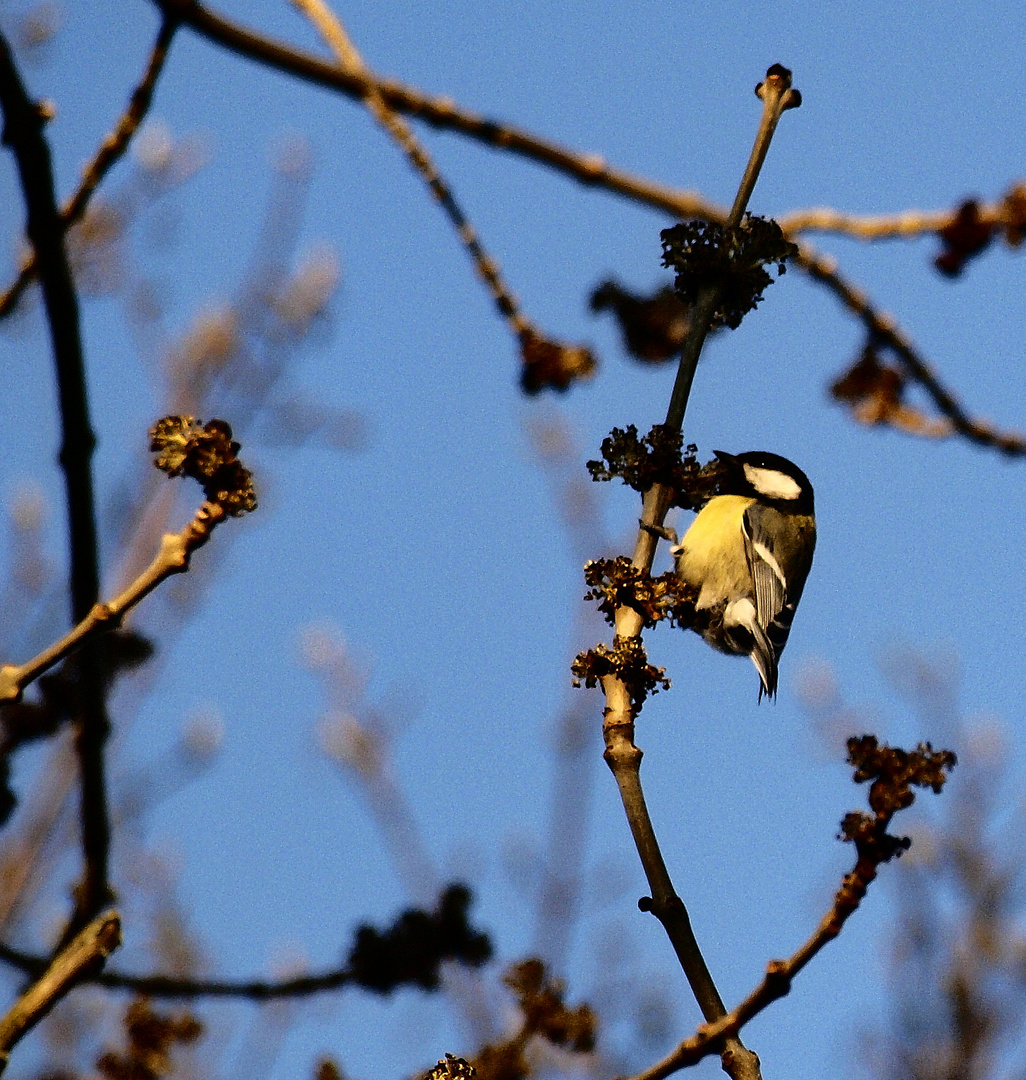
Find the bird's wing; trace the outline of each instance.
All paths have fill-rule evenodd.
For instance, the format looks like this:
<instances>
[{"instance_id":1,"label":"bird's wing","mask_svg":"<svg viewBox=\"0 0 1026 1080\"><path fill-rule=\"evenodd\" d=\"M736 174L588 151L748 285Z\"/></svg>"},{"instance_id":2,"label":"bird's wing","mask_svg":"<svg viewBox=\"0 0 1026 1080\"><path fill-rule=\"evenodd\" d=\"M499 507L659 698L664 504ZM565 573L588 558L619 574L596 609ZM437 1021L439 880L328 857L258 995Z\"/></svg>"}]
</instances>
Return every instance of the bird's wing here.
<instances>
[{"instance_id":1,"label":"bird's wing","mask_svg":"<svg viewBox=\"0 0 1026 1080\"><path fill-rule=\"evenodd\" d=\"M769 677L763 679L766 691L771 697L775 688L777 662L787 642L797 603L789 599L786 579L774 553L773 532L769 526L776 511L755 503L745 512L742 523L746 553L754 587L756 614L756 622L766 635L762 640L756 637L756 648L764 653L761 664L755 660L762 674L764 667Z\"/></svg>"}]
</instances>

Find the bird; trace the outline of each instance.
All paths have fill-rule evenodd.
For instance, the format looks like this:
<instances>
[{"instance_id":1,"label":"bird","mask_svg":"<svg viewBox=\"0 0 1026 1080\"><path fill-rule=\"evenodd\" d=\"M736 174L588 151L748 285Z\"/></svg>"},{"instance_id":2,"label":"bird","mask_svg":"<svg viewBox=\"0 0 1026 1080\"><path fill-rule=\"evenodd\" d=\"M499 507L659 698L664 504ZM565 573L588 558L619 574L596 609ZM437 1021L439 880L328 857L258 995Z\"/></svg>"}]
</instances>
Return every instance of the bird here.
<instances>
[{"instance_id":1,"label":"bird","mask_svg":"<svg viewBox=\"0 0 1026 1080\"><path fill-rule=\"evenodd\" d=\"M670 548L679 578L697 591L695 629L709 645L727 654L750 656L760 678L759 701L777 696L778 666L812 562L816 540L813 486L804 472L792 462L776 453L753 451L735 455L716 450L723 474L717 494L702 507L682 539Z\"/></svg>"}]
</instances>

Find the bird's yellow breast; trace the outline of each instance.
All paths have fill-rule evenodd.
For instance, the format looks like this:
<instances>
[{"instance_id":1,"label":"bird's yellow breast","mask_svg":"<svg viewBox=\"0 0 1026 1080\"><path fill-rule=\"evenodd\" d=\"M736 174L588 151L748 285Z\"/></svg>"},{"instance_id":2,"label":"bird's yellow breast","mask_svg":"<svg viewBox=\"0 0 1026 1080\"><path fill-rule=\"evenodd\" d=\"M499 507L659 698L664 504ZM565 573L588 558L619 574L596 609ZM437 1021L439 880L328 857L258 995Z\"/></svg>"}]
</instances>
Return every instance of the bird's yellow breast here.
<instances>
[{"instance_id":1,"label":"bird's yellow breast","mask_svg":"<svg viewBox=\"0 0 1026 1080\"><path fill-rule=\"evenodd\" d=\"M751 589L749 573L742 536L742 519L746 510L753 502L752 498L734 495L716 496L706 504L696 517L678 547L677 572L685 582L701 590L696 604L700 608L712 607L721 597L747 595Z\"/></svg>"}]
</instances>

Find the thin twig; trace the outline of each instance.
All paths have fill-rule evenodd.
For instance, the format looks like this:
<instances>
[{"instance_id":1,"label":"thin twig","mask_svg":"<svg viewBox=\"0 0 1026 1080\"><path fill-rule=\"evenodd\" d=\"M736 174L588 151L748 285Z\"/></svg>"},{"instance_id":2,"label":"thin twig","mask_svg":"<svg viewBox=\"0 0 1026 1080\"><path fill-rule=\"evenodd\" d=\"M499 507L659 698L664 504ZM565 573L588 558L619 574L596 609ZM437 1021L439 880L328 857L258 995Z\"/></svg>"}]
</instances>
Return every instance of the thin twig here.
<instances>
[{"instance_id":1,"label":"thin twig","mask_svg":"<svg viewBox=\"0 0 1026 1080\"><path fill-rule=\"evenodd\" d=\"M794 210L776 219L782 230L793 238L798 234L812 232L837 234L864 240L876 240L918 236L935 233L955 221L957 210L926 211L912 210L890 215L857 215L844 213L827 207ZM981 218L993 208L981 208ZM993 214L987 220L997 221Z\"/></svg>"},{"instance_id":2,"label":"thin twig","mask_svg":"<svg viewBox=\"0 0 1026 1080\"><path fill-rule=\"evenodd\" d=\"M109 956L121 943L121 919L116 911L107 911L92 921L61 949L50 964L44 963L37 979L22 995L0 1022L0 1073L6 1067L13 1047L78 983L93 978Z\"/></svg>"},{"instance_id":3,"label":"thin twig","mask_svg":"<svg viewBox=\"0 0 1026 1080\"><path fill-rule=\"evenodd\" d=\"M921 356L893 318L875 308L865 295L839 273L835 260L819 254L809 244L800 244L796 261L813 279L825 285L866 328L873 338L887 346L903 364L908 375L926 391L939 411L950 420L954 429L976 444L995 448L1009 456L1026 455L1026 438L1014 433L1002 432L986 422L969 416L955 397L941 382L926 360Z\"/></svg>"},{"instance_id":4,"label":"thin twig","mask_svg":"<svg viewBox=\"0 0 1026 1080\"><path fill-rule=\"evenodd\" d=\"M387 104L371 72L337 16L323 0L291 0L307 16L332 50L344 70L360 75L369 80L369 88L363 99L368 110L397 144L415 170L422 178L450 220L482 279L486 284L499 311L517 337L541 336L522 311L518 300L503 278L498 264L484 249L474 228L426 149L405 119Z\"/></svg>"},{"instance_id":5,"label":"thin twig","mask_svg":"<svg viewBox=\"0 0 1026 1080\"><path fill-rule=\"evenodd\" d=\"M64 229L68 229L82 218L93 194L112 167L121 159L151 104L156 83L162 71L169 47L178 24L173 18L165 16L162 21L142 78L130 98L128 106L114 128L101 144L93 158L84 168L78 189L62 207L60 214ZM10 314L30 282L36 277L37 257L34 250L26 255L15 279L5 292L0 295L0 319Z\"/></svg>"},{"instance_id":6,"label":"thin twig","mask_svg":"<svg viewBox=\"0 0 1026 1080\"><path fill-rule=\"evenodd\" d=\"M3 141L15 154L27 213L26 233L35 251L57 375L62 431L60 462L64 472L69 521L71 616L74 624L82 620L99 598L99 581L95 511L91 462L96 440L90 424L77 298L64 244L64 229L57 206L50 151L43 133L48 110L30 101L6 41L0 34L0 101L4 114ZM77 661L81 711L76 718L76 743L81 769L81 832L84 863L83 877L76 889L76 907L66 937L98 913L113 896L108 880L110 829L106 790L104 750L110 727L104 696L104 652L98 638L84 649Z\"/></svg>"},{"instance_id":7,"label":"thin twig","mask_svg":"<svg viewBox=\"0 0 1026 1080\"><path fill-rule=\"evenodd\" d=\"M316 975L300 976L276 982L260 980L244 981L194 980L157 975L132 975L109 971L86 976L86 980L111 989L127 990L152 997L171 998L226 997L243 998L260 1001L282 998L307 996L340 988L353 981L353 975L347 967ZM0 959L12 966L34 976L44 970L47 963L44 959L0 944Z\"/></svg>"},{"instance_id":8,"label":"thin twig","mask_svg":"<svg viewBox=\"0 0 1026 1080\"><path fill-rule=\"evenodd\" d=\"M764 82L759 84L757 92L764 105L759 127L747 165L726 223L727 230L736 229L743 217L782 113L801 104L801 95L791 87L790 72L770 68ZM676 378L667 412L665 426L675 431L680 431L699 358L721 297L721 289L708 286L700 292L691 317L688 333L683 345ZM662 525L661 519L654 524Z\"/></svg>"},{"instance_id":9,"label":"thin twig","mask_svg":"<svg viewBox=\"0 0 1026 1080\"><path fill-rule=\"evenodd\" d=\"M868 241L916 237L935 234L957 222L959 215L959 208L928 211L910 210L888 215L855 215L824 207L794 210L776 219L784 231L792 236L808 232L830 233ZM1007 196L997 202L975 204L976 219L980 225L1001 229L1014 229L1022 226L1021 213L1013 201ZM1012 194L1020 190L1017 186L1012 188Z\"/></svg>"},{"instance_id":10,"label":"thin twig","mask_svg":"<svg viewBox=\"0 0 1026 1080\"><path fill-rule=\"evenodd\" d=\"M877 737L868 735L848 740L848 762L854 766L856 783L872 780L868 800L873 813L855 812L846 814L841 823L841 837L854 843L857 853L854 866L844 877L831 906L812 935L789 959L769 961L763 981L730 1013L699 1027L695 1034L679 1044L669 1055L637 1076L633 1080L659 1080L714 1053L722 1040L737 1032L773 1002L789 993L794 979L827 944L837 938L849 917L858 909L878 875L879 867L907 850L912 842L906 837L893 836L887 831L896 812L909 807L915 798L911 787L929 788L939 794L957 760L951 750L934 751L929 744L921 744L912 752L879 745Z\"/></svg>"},{"instance_id":11,"label":"thin twig","mask_svg":"<svg viewBox=\"0 0 1026 1080\"><path fill-rule=\"evenodd\" d=\"M181 532L163 535L159 551L150 564L124 591L108 602L95 604L86 617L62 638L23 665L5 665L0 668L0 705L19 700L25 688L46 671L99 634L116 628L125 614L171 575L187 571L192 551L206 542L214 527L226 518L227 512L221 505L206 500L200 507L195 516Z\"/></svg>"},{"instance_id":12,"label":"thin twig","mask_svg":"<svg viewBox=\"0 0 1026 1080\"><path fill-rule=\"evenodd\" d=\"M371 90L377 91L391 110L416 117L437 128L455 131L492 147L519 154L560 171L586 185L604 188L664 210L675 217L707 217L714 220L724 220L727 212L694 192L676 190L609 166L599 154L577 154L557 144L510 125L463 110L450 98L431 96L391 79L376 79L369 74L344 70L307 52L286 45L242 27L194 0L153 0L161 10L217 44L270 67L362 101Z\"/></svg>"}]
</instances>

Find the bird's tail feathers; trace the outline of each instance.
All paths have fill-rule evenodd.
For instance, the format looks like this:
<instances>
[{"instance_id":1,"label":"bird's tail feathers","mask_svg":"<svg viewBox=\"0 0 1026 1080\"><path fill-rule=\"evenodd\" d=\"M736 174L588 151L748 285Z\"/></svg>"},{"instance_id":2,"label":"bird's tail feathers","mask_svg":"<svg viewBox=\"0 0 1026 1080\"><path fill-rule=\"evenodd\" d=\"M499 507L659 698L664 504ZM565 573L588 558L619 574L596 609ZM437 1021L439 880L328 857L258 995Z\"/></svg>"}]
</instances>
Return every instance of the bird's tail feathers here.
<instances>
[{"instance_id":1,"label":"bird's tail feathers","mask_svg":"<svg viewBox=\"0 0 1026 1080\"><path fill-rule=\"evenodd\" d=\"M778 673L778 665L777 661L778 651L773 646L765 631L756 624L749 627L753 637L753 645L750 656L758 672L761 682L759 693L759 703L766 696L771 700L775 699L777 691Z\"/></svg>"}]
</instances>

